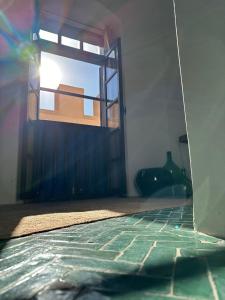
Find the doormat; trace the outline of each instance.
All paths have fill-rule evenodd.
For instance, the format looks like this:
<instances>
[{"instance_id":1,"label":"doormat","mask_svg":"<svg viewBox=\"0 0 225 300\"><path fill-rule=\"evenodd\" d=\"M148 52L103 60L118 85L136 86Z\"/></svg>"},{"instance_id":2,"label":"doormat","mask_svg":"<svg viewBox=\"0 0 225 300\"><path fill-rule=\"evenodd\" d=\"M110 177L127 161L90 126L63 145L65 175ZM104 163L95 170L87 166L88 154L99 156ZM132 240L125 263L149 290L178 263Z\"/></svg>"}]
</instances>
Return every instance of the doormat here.
<instances>
[{"instance_id":1,"label":"doormat","mask_svg":"<svg viewBox=\"0 0 225 300\"><path fill-rule=\"evenodd\" d=\"M108 199L97 199L73 201L66 201L54 203L38 203L26 204L4 205L0 206L0 239L6 239L14 237L18 237L65 227L78 224L82 224L110 218L112 218L163 208L175 207L185 205L190 205L191 200L179 199L158 199L126 198L112 198Z\"/></svg>"}]
</instances>

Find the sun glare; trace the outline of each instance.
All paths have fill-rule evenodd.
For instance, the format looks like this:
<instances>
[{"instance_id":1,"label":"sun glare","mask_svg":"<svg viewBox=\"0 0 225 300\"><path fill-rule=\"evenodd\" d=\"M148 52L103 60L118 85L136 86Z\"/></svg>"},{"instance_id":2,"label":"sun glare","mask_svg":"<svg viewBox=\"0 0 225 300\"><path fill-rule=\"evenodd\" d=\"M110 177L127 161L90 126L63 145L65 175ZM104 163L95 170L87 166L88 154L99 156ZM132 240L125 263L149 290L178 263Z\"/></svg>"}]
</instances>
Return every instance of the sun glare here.
<instances>
[{"instance_id":1,"label":"sun glare","mask_svg":"<svg viewBox=\"0 0 225 300\"><path fill-rule=\"evenodd\" d=\"M40 73L40 83L41 87L44 87L54 89L58 89L58 87L60 83L62 78L62 74L60 69L58 65L55 62L48 58L43 57L41 60Z\"/></svg>"}]
</instances>

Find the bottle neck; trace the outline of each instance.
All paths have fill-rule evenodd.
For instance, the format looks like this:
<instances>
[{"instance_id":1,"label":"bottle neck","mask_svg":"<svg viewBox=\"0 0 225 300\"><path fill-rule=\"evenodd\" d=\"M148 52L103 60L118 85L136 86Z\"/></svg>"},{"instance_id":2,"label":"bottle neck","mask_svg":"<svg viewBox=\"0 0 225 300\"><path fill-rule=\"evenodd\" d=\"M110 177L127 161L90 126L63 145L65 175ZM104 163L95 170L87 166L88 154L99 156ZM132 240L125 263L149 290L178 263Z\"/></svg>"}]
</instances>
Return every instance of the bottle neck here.
<instances>
[{"instance_id":1,"label":"bottle neck","mask_svg":"<svg viewBox=\"0 0 225 300\"><path fill-rule=\"evenodd\" d=\"M167 154L167 162L172 162L172 155L171 151L168 151Z\"/></svg>"}]
</instances>

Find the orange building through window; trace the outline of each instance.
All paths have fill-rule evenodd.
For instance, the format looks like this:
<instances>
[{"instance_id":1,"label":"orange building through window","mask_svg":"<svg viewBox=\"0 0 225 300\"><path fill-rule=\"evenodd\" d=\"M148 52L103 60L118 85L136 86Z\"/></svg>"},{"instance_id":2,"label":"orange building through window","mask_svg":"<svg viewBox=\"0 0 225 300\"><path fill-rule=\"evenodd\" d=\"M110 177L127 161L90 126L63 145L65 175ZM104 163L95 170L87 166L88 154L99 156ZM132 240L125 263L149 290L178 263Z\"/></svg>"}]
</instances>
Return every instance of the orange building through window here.
<instances>
[{"instance_id":1,"label":"orange building through window","mask_svg":"<svg viewBox=\"0 0 225 300\"><path fill-rule=\"evenodd\" d=\"M85 115L84 108L84 98L56 93L54 99L54 109L52 110L44 109L40 109L39 119L43 120L63 122L80 124L87 125L97 126L101 126L100 107L100 101L93 101L93 115ZM84 95L84 89L82 88L70 86L68 85L60 84L57 90L73 93Z\"/></svg>"}]
</instances>

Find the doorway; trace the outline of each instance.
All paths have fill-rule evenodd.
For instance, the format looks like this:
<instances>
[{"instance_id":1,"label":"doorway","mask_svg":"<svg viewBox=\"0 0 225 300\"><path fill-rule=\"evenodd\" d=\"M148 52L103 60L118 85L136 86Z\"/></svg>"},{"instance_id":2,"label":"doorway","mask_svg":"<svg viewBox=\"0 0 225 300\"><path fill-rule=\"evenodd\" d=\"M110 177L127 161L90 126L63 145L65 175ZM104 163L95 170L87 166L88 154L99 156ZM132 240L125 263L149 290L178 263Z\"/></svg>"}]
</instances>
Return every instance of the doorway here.
<instances>
[{"instance_id":1,"label":"doorway","mask_svg":"<svg viewBox=\"0 0 225 300\"><path fill-rule=\"evenodd\" d=\"M35 42L38 46L39 52L30 67L28 100L27 105L27 117L24 127L24 133L22 157L23 165L21 174L20 197L25 200L38 201L81 199L125 195L126 191L125 159L124 148L124 131L123 118L124 110L122 92L121 60L120 51L120 40L114 42L108 51L99 46L64 38L58 35L57 40L52 36L39 31L39 38Z\"/></svg>"}]
</instances>

